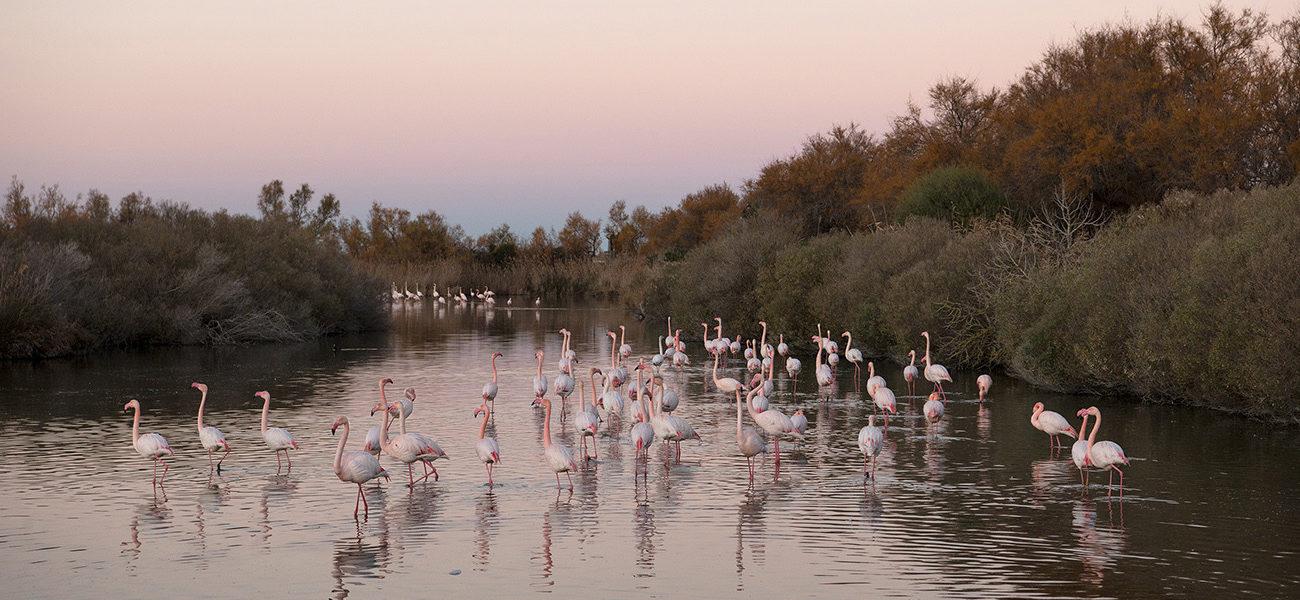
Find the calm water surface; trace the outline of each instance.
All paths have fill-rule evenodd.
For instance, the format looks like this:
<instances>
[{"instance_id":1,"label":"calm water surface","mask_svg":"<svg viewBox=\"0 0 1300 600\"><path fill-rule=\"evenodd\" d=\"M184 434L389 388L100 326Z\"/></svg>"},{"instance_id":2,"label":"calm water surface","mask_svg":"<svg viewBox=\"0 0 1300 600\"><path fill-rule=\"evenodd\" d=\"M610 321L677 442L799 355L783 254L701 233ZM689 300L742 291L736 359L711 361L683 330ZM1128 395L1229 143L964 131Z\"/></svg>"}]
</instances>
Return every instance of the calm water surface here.
<instances>
[{"instance_id":1,"label":"calm water surface","mask_svg":"<svg viewBox=\"0 0 1300 600\"><path fill-rule=\"evenodd\" d=\"M917 416L923 399L906 398L900 367L888 363L883 374L900 397L900 418L891 419L876 486L864 486L856 437L872 406L851 388L852 369L842 362L840 389L818 396L808 355L797 391L781 372L773 405L789 413L803 406L811 425L802 445L786 444L779 478L769 458L752 487L734 442L734 402L704 387L706 363L697 338L691 338L692 367L664 370L666 381L684 395L678 414L693 423L704 442L683 444L683 464L667 466L657 445L646 483L636 484L626 421L599 442L600 464L574 476L575 490L558 492L541 455L542 414L530 407L534 349L546 348L545 371L554 378L563 326L573 331L581 369L608 363L606 329L633 320L614 309L463 309L432 306L398 308L393 332L306 345L219 349L160 349L64 361L0 364L0 568L6 597L236 597L275 593L280 597L481 596L534 592L610 596L1015 597L1286 596L1299 584L1298 432L1200 410L1047 393L998 376L988 403L971 402L976 372L959 372L944 422L927 428ZM395 479L369 492L370 519L353 521L354 486L337 481L330 468L336 441L328 432L335 415L346 415L363 431L383 376L420 391L410 427L434 435L452 459L438 462L441 480L409 491L397 482L403 468L383 459ZM1030 406L1038 400L1067 416L1092 403L1103 409L1103 438L1120 442L1133 459L1124 500L1107 501L1104 485L1082 490L1068 455L1049 454L1046 437L1028 424ZM490 371L485 357L493 350L504 352L494 428L504 455L491 490L473 453L479 423L471 414ZM134 397L143 403L142 430L163 433L177 451L165 490L151 488L149 463L133 453L124 402ZM211 385L206 421L225 430L234 450L222 475L211 477L195 431L196 379ZM291 473L279 476L258 432L261 388L272 392L272 424L288 428L303 442ZM637 356L653 354L654 335L637 325L628 331ZM556 425L560 440L574 444L571 425ZM739 378L744 361L733 359L728 373Z\"/></svg>"}]
</instances>

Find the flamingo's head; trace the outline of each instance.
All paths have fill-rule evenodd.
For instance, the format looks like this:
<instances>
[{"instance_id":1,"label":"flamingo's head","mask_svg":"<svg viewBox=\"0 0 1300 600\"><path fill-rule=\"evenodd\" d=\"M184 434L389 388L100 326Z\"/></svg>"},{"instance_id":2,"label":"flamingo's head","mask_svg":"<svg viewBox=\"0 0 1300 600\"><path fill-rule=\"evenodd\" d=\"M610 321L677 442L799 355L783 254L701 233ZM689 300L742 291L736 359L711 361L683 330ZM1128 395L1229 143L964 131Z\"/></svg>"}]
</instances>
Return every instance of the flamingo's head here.
<instances>
[{"instance_id":1,"label":"flamingo's head","mask_svg":"<svg viewBox=\"0 0 1300 600\"><path fill-rule=\"evenodd\" d=\"M407 387L404 392L406 398L413 402L416 400L416 393L415 388L411 387Z\"/></svg>"},{"instance_id":2,"label":"flamingo's head","mask_svg":"<svg viewBox=\"0 0 1300 600\"><path fill-rule=\"evenodd\" d=\"M928 331L924 331L920 334L924 337L928 339L930 334L929 335Z\"/></svg>"},{"instance_id":3,"label":"flamingo's head","mask_svg":"<svg viewBox=\"0 0 1300 600\"><path fill-rule=\"evenodd\" d=\"M1095 417L1099 417L1100 413L1099 409L1095 406L1091 406L1086 409L1088 414Z\"/></svg>"},{"instance_id":4,"label":"flamingo's head","mask_svg":"<svg viewBox=\"0 0 1300 600\"><path fill-rule=\"evenodd\" d=\"M608 330L606 335L612 339L617 339L617 334L611 330Z\"/></svg>"},{"instance_id":5,"label":"flamingo's head","mask_svg":"<svg viewBox=\"0 0 1300 600\"><path fill-rule=\"evenodd\" d=\"M915 350L910 350L908 354L909 356L914 358L916 354Z\"/></svg>"},{"instance_id":6,"label":"flamingo's head","mask_svg":"<svg viewBox=\"0 0 1300 600\"><path fill-rule=\"evenodd\" d=\"M331 434L333 435L339 427L344 426L348 424L348 420L346 416L338 416L331 426Z\"/></svg>"},{"instance_id":7,"label":"flamingo's head","mask_svg":"<svg viewBox=\"0 0 1300 600\"><path fill-rule=\"evenodd\" d=\"M124 412L127 412L133 409L139 410L140 405L137 399L133 399L124 404Z\"/></svg>"},{"instance_id":8,"label":"flamingo's head","mask_svg":"<svg viewBox=\"0 0 1300 600\"><path fill-rule=\"evenodd\" d=\"M1081 417L1083 417L1089 414L1089 412L1087 408L1083 408L1085 409L1081 409L1076 412L1076 416Z\"/></svg>"},{"instance_id":9,"label":"flamingo's head","mask_svg":"<svg viewBox=\"0 0 1300 600\"><path fill-rule=\"evenodd\" d=\"M259 391L255 393L255 397L260 398L266 402L269 402L270 396L268 391Z\"/></svg>"},{"instance_id":10,"label":"flamingo's head","mask_svg":"<svg viewBox=\"0 0 1300 600\"><path fill-rule=\"evenodd\" d=\"M503 357L503 354L500 352L495 352L492 354L492 358L498 358Z\"/></svg>"},{"instance_id":11,"label":"flamingo's head","mask_svg":"<svg viewBox=\"0 0 1300 600\"><path fill-rule=\"evenodd\" d=\"M472 415L476 418L480 416L485 413L486 409L486 404L481 404L475 408Z\"/></svg>"},{"instance_id":12,"label":"flamingo's head","mask_svg":"<svg viewBox=\"0 0 1300 600\"><path fill-rule=\"evenodd\" d=\"M381 387L390 384L394 383L394 379L385 377L380 380L379 384Z\"/></svg>"},{"instance_id":13,"label":"flamingo's head","mask_svg":"<svg viewBox=\"0 0 1300 600\"><path fill-rule=\"evenodd\" d=\"M767 326L767 323L764 321L759 321L758 324L765 327Z\"/></svg>"},{"instance_id":14,"label":"flamingo's head","mask_svg":"<svg viewBox=\"0 0 1300 600\"><path fill-rule=\"evenodd\" d=\"M845 330L841 335L841 337L847 337L851 335L849 331Z\"/></svg>"},{"instance_id":15,"label":"flamingo's head","mask_svg":"<svg viewBox=\"0 0 1300 600\"><path fill-rule=\"evenodd\" d=\"M793 414L795 416L803 416L804 414L803 410L801 408L796 410Z\"/></svg>"},{"instance_id":16,"label":"flamingo's head","mask_svg":"<svg viewBox=\"0 0 1300 600\"><path fill-rule=\"evenodd\" d=\"M370 411L370 415L373 416L377 412L382 411L384 406L382 402L376 402L372 407Z\"/></svg>"},{"instance_id":17,"label":"flamingo's head","mask_svg":"<svg viewBox=\"0 0 1300 600\"><path fill-rule=\"evenodd\" d=\"M936 391L937 392L933 392L928 396L928 400L935 401L936 401L941 399L941 395Z\"/></svg>"},{"instance_id":18,"label":"flamingo's head","mask_svg":"<svg viewBox=\"0 0 1300 600\"><path fill-rule=\"evenodd\" d=\"M1037 402L1033 405L1032 409L1035 413L1043 411L1045 407L1042 402Z\"/></svg>"},{"instance_id":19,"label":"flamingo's head","mask_svg":"<svg viewBox=\"0 0 1300 600\"><path fill-rule=\"evenodd\" d=\"M208 385L198 382L191 383L191 387L203 393L207 393L208 389Z\"/></svg>"}]
</instances>

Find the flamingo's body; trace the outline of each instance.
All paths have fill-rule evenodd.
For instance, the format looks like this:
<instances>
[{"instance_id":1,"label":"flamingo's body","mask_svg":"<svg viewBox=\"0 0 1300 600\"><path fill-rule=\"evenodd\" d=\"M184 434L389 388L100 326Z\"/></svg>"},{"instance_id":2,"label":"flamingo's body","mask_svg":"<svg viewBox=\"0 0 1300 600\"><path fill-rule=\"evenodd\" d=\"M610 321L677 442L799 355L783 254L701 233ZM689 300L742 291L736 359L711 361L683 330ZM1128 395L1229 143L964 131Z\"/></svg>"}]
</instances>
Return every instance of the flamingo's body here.
<instances>
[{"instance_id":1,"label":"flamingo's body","mask_svg":"<svg viewBox=\"0 0 1300 600\"><path fill-rule=\"evenodd\" d=\"M904 367L903 374L904 378L908 385L908 392L909 396L915 396L914 382L919 376L919 371L915 365L916 355L915 350L909 350L910 364Z\"/></svg>"},{"instance_id":2,"label":"flamingo's body","mask_svg":"<svg viewBox=\"0 0 1300 600\"><path fill-rule=\"evenodd\" d=\"M759 454L768 452L768 445L764 438L755 428L742 426L741 397L740 389L736 389L734 393L736 398L736 432L738 448L747 460L750 480L752 483L754 476L754 457Z\"/></svg>"},{"instance_id":3,"label":"flamingo's body","mask_svg":"<svg viewBox=\"0 0 1300 600\"><path fill-rule=\"evenodd\" d=\"M124 407L124 412L134 410L132 426L132 446L140 456L151 460L154 464L154 474L152 482L156 485L161 485L169 469L168 464L162 458L175 454L168 442L162 435L155 433L139 434L140 405L138 400L132 399ZM161 478L157 474L157 465L161 462L165 468Z\"/></svg>"},{"instance_id":4,"label":"flamingo's body","mask_svg":"<svg viewBox=\"0 0 1300 600\"><path fill-rule=\"evenodd\" d=\"M569 481L569 489L573 490L571 472L578 468L573 452L569 447L561 443L552 442L551 435L550 420L552 409L550 400L543 397L540 401L545 410L543 438L544 457L548 466L552 469L555 474L558 489L560 487L559 474L565 473Z\"/></svg>"},{"instance_id":5,"label":"flamingo's body","mask_svg":"<svg viewBox=\"0 0 1300 600\"><path fill-rule=\"evenodd\" d=\"M890 413L896 413L896 395L887 387L881 386L874 389L872 396L875 405L884 415L885 426L888 427L888 419Z\"/></svg>"},{"instance_id":6,"label":"flamingo's body","mask_svg":"<svg viewBox=\"0 0 1300 600\"><path fill-rule=\"evenodd\" d=\"M777 409L769 408L761 412L756 411L750 403L749 410L751 419L772 438L775 459L779 464L780 458L780 441L782 437L789 436L797 438L802 437L802 433L796 429L795 425L791 418ZM757 389L750 392L751 399L756 393Z\"/></svg>"},{"instance_id":7,"label":"flamingo's body","mask_svg":"<svg viewBox=\"0 0 1300 600\"><path fill-rule=\"evenodd\" d=\"M484 402L493 404L498 392L498 377L497 368L495 362L497 358L503 356L500 352L493 352L490 358L490 363L492 371L492 380L484 385L481 392L481 396Z\"/></svg>"},{"instance_id":8,"label":"flamingo's body","mask_svg":"<svg viewBox=\"0 0 1300 600\"><path fill-rule=\"evenodd\" d=\"M438 476L436 468L432 468L432 461L441 458L446 459L447 455L432 437L425 434L405 431L405 416L397 406L389 404L389 410L397 412L402 434L389 438L389 428L393 419L386 418L381 434L381 443L383 450L395 459L405 464L408 468L408 487L413 489L415 482L413 478L413 464L420 461L426 469L421 481L425 481L431 473L437 482Z\"/></svg>"},{"instance_id":9,"label":"flamingo's body","mask_svg":"<svg viewBox=\"0 0 1300 600\"><path fill-rule=\"evenodd\" d=\"M368 503L365 499L362 484L380 477L387 479L388 475L381 465L376 457L367 452L359 451L344 451L349 433L349 424L346 416L339 416L332 426L331 431L332 435L341 426L344 432L337 446L333 469L337 477L342 481L357 484L357 502L354 508L354 518L358 515L360 504L365 503L366 512L368 517Z\"/></svg>"},{"instance_id":10,"label":"flamingo's body","mask_svg":"<svg viewBox=\"0 0 1300 600\"><path fill-rule=\"evenodd\" d=\"M486 436L487 426L491 416L491 408L486 400L474 411L474 416L482 415L482 421L475 447L475 452L479 460L484 463L489 486L493 486L493 471L496 465L500 464L500 449L496 438Z\"/></svg>"},{"instance_id":11,"label":"flamingo's body","mask_svg":"<svg viewBox=\"0 0 1300 600\"><path fill-rule=\"evenodd\" d=\"M776 350L782 357L789 357L789 346L784 342L783 338L783 334L781 334L779 340Z\"/></svg>"},{"instance_id":12,"label":"flamingo's body","mask_svg":"<svg viewBox=\"0 0 1300 600\"><path fill-rule=\"evenodd\" d=\"M299 445L288 430L281 428L268 426L270 398L269 391L258 391L255 396L264 399L264 404L261 419L261 431L263 439L267 446L276 453L277 461L277 474L281 468L280 452L284 452L284 457L289 470L293 469L289 451L298 449Z\"/></svg>"},{"instance_id":13,"label":"flamingo's body","mask_svg":"<svg viewBox=\"0 0 1300 600\"><path fill-rule=\"evenodd\" d=\"M220 473L222 463L230 452L230 446L223 432L214 426L205 426L203 417L208 387L204 384L195 381L191 386L201 392L201 399L197 417L197 430L202 447L207 451L211 471L213 467L213 451L224 450L221 457L215 464L216 471Z\"/></svg>"},{"instance_id":14,"label":"flamingo's body","mask_svg":"<svg viewBox=\"0 0 1300 600\"><path fill-rule=\"evenodd\" d=\"M874 366L874 362L868 360L867 365L869 373L869 377L867 381L866 388L869 395L874 397L875 391L879 388L887 386L884 378L875 374Z\"/></svg>"},{"instance_id":15,"label":"flamingo's body","mask_svg":"<svg viewBox=\"0 0 1300 600\"><path fill-rule=\"evenodd\" d=\"M942 419L945 409L944 404L941 400L941 395L937 392L932 392L929 396L927 401L923 406L923 412L928 422L933 423L937 422Z\"/></svg>"},{"instance_id":16,"label":"flamingo's body","mask_svg":"<svg viewBox=\"0 0 1300 600\"><path fill-rule=\"evenodd\" d=\"M650 424L656 436L664 443L673 442L675 447L675 460L680 461L680 442L689 439L700 439L698 434L690 423L683 418L672 415L665 415L654 410L654 403L650 403ZM661 390L662 395L662 383L659 383Z\"/></svg>"},{"instance_id":17,"label":"flamingo's body","mask_svg":"<svg viewBox=\"0 0 1300 600\"><path fill-rule=\"evenodd\" d=\"M930 353L930 336L928 332L922 332L922 336L926 339L926 351L924 356L925 368L923 374L926 380L935 384L935 389L946 399L946 394L942 388L942 382L951 382L952 378L945 367L939 364L933 364Z\"/></svg>"},{"instance_id":18,"label":"flamingo's body","mask_svg":"<svg viewBox=\"0 0 1300 600\"><path fill-rule=\"evenodd\" d=\"M984 400L991 388L993 381L990 375L986 374L981 374L977 379L977 385L979 398L980 402Z\"/></svg>"},{"instance_id":19,"label":"flamingo's body","mask_svg":"<svg viewBox=\"0 0 1300 600\"><path fill-rule=\"evenodd\" d=\"M383 425L383 419L387 417L381 415L379 419L379 423L369 428L363 446L363 450L373 455L378 456L382 453L381 436L381 432ZM372 409L372 415L377 411L384 411L389 404L386 398L385 386L394 382L391 378L382 378L379 382L379 400ZM408 416L414 407L412 402L408 401L410 407L407 412Z\"/></svg>"},{"instance_id":20,"label":"flamingo's body","mask_svg":"<svg viewBox=\"0 0 1300 600\"><path fill-rule=\"evenodd\" d=\"M535 396L534 406L545 396L548 390L548 380L545 374L542 373L542 363L544 355L544 351L539 349L535 354L537 361L537 368L536 373L533 379L533 389Z\"/></svg>"},{"instance_id":21,"label":"flamingo's body","mask_svg":"<svg viewBox=\"0 0 1300 600\"><path fill-rule=\"evenodd\" d=\"M1066 435L1072 438L1076 438L1077 434L1074 429L1062 415L1053 411L1046 411L1042 402L1037 402L1034 406L1030 421L1031 425L1049 435L1049 448L1062 447L1057 436Z\"/></svg>"},{"instance_id":22,"label":"flamingo's body","mask_svg":"<svg viewBox=\"0 0 1300 600\"><path fill-rule=\"evenodd\" d=\"M718 371L720 354L714 354L715 359L712 373L715 386L718 391L726 394L730 394L743 388L738 380L728 377L718 378Z\"/></svg>"},{"instance_id":23,"label":"flamingo's body","mask_svg":"<svg viewBox=\"0 0 1300 600\"><path fill-rule=\"evenodd\" d=\"M809 422L802 409L797 409L794 414L790 417L792 423L795 431L801 435L806 432Z\"/></svg>"},{"instance_id":24,"label":"flamingo's body","mask_svg":"<svg viewBox=\"0 0 1300 600\"><path fill-rule=\"evenodd\" d=\"M868 425L861 429L858 436L858 446L864 457L863 474L867 475L867 467L870 463L870 477L874 482L877 463L877 457L883 447L884 438L882 430L874 425L874 415L870 415Z\"/></svg>"},{"instance_id":25,"label":"flamingo's body","mask_svg":"<svg viewBox=\"0 0 1300 600\"><path fill-rule=\"evenodd\" d=\"M596 390L595 375L602 372L593 368L590 374L592 386L592 405L587 405L585 390L580 390L580 407L574 421L575 430L579 433L584 463L587 459L587 438L591 438L593 453L596 447L595 440L600 419L599 415L595 406L596 400Z\"/></svg>"},{"instance_id":26,"label":"flamingo's body","mask_svg":"<svg viewBox=\"0 0 1300 600\"><path fill-rule=\"evenodd\" d=\"M1110 471L1107 489L1109 497L1115 473L1120 475L1120 495L1123 496L1123 488L1124 472L1118 468L1120 464L1127 466L1130 462L1123 450L1118 444L1108 441L1095 441L1101 422L1101 416L1098 408L1093 406L1086 409L1087 413L1095 418L1095 423L1088 437L1086 464L1100 470Z\"/></svg>"},{"instance_id":27,"label":"flamingo's body","mask_svg":"<svg viewBox=\"0 0 1300 600\"><path fill-rule=\"evenodd\" d=\"M860 350L852 347L852 336L850 331L844 331L841 336L846 338L846 344L844 354L845 359L854 365L855 375L855 382L858 377L860 372L860 364L865 360Z\"/></svg>"}]
</instances>

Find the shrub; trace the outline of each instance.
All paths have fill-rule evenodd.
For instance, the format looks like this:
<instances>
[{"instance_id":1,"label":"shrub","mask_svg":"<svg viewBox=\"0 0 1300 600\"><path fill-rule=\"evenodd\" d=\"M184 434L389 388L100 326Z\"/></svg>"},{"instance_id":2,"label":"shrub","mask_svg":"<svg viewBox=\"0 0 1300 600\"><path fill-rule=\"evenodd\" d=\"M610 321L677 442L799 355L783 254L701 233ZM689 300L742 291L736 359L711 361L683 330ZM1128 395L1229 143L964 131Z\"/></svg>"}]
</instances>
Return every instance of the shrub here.
<instances>
[{"instance_id":1,"label":"shrub","mask_svg":"<svg viewBox=\"0 0 1300 600\"><path fill-rule=\"evenodd\" d=\"M967 223L976 218L992 219L1008 209L1005 197L985 171L976 168L963 166L937 168L915 180L904 192L901 198L901 209L904 214L923 216L954 222Z\"/></svg>"}]
</instances>

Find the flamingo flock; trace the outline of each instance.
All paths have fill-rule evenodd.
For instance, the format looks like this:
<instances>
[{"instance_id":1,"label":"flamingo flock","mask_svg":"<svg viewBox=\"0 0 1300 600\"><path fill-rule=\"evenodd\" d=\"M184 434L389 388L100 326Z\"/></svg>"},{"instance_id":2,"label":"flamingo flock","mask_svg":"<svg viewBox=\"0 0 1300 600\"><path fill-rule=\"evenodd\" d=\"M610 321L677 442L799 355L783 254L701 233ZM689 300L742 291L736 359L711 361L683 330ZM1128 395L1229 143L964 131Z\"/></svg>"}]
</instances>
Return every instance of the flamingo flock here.
<instances>
[{"instance_id":1,"label":"flamingo flock","mask_svg":"<svg viewBox=\"0 0 1300 600\"><path fill-rule=\"evenodd\" d=\"M571 332L560 328L561 350L554 386L544 370L544 349L535 351L530 405L541 410L540 461L554 477L557 488L573 489L573 473L599 465L598 446L602 436L618 444L625 438L633 453L637 474L648 478L652 447L657 440L676 465L682 462L681 442L702 439L699 432L677 412L685 399L664 380L686 378L687 346L670 321L666 335L657 336L655 355L635 359L624 327L609 331L609 366L589 369L583 379L573 377L578 358L571 346ZM729 403L735 401L736 448L745 460L748 479L753 483L761 455L770 455L779 478L782 458L781 441L801 441L810 424L801 406L788 415L774 404L776 362L781 359L790 378L796 381L802 367L781 333L775 346L767 343L767 323L761 321L762 333L747 340L725 338L722 318L714 318L714 324L703 323L702 348L713 356L706 382ZM353 517L369 510L363 483L391 478L380 459L406 466L411 493L418 484L440 480L435 461L450 459L432 435L407 430L407 420L416 410L417 390L408 387L402 397L390 402L385 388L394 381L387 377L379 379L378 399L369 413L376 421L359 450L347 450L351 423L346 415L336 416L329 430L335 435L341 429L332 467L338 480L358 486ZM1030 425L1048 435L1050 453L1062 449L1061 435L1076 439L1069 453L1086 490L1090 471L1108 471L1107 494L1111 494L1117 474L1120 496L1130 461L1118 443L1097 439L1102 420L1100 410L1092 405L1074 414L1082 420L1077 431L1063 415L1037 403L1031 408ZM854 347L852 333L845 330L844 360L853 364L855 388L865 364L865 391L873 411L857 435L857 449L861 454L863 483L875 484L892 417L899 418L899 399L860 347ZM949 397L943 385L954 380L947 369L933 360L930 333L923 330L924 354L910 351L901 375L913 399L916 381L922 377L934 385L917 415L927 427L943 421ZM471 411L479 426L474 443L475 456L484 466L487 486L495 485L495 469L502 464L502 450L492 429L500 385L497 362L504 354L490 351L486 363L492 374ZM139 432L142 405L133 399L123 409L132 413L132 448L153 464L153 486L163 486L175 451L163 435ZM200 447L207 453L210 471L220 472L232 449L224 432L203 420L210 392L207 385L196 381L190 386L200 393L196 424ZM254 395L262 401L260 432L266 447L276 455L277 473L293 468L291 452L301 450L300 442L285 428L270 426L271 393L261 390ZM819 323L813 341L816 382L829 396L838 380L835 366L840 348ZM552 435L553 421L566 428L566 401L576 390L579 404L569 423L577 437L578 451ZM747 380L723 375L723 361L742 353ZM976 380L979 403L991 400L992 377L982 373ZM551 395L560 396L560 415L556 416ZM491 298L491 291L475 292L477 297ZM507 397L517 400L524 394L507 392ZM630 404L630 425L623 422ZM435 285L431 295L441 298ZM395 422L400 433L390 432Z\"/></svg>"},{"instance_id":2,"label":"flamingo flock","mask_svg":"<svg viewBox=\"0 0 1300 600\"><path fill-rule=\"evenodd\" d=\"M463 307L478 303L492 309L497 303L496 292L485 286L481 288L471 288L468 295L463 287L456 287L456 292L452 293L452 287L444 285L445 293L440 293L436 282L427 293L421 289L421 283L417 282L413 291L409 282L404 282L400 290L395 282L391 282L389 296L392 303L397 304L428 302L444 305L450 303L454 305ZM534 308L539 308L542 304L541 297L535 297L532 303ZM509 297L506 301L507 306L513 307L513 298Z\"/></svg>"}]
</instances>

